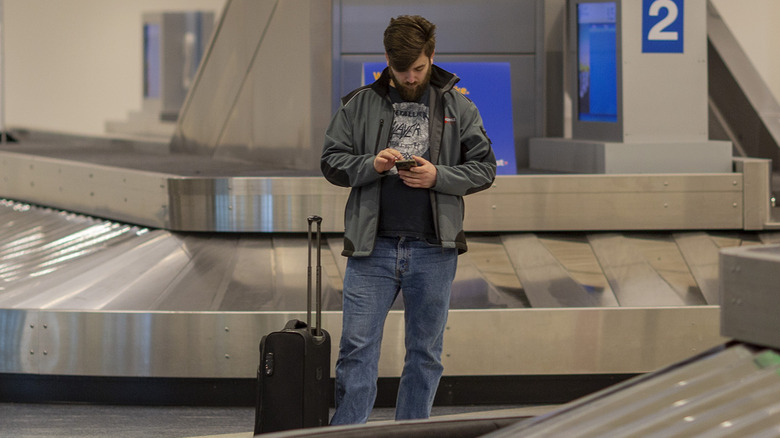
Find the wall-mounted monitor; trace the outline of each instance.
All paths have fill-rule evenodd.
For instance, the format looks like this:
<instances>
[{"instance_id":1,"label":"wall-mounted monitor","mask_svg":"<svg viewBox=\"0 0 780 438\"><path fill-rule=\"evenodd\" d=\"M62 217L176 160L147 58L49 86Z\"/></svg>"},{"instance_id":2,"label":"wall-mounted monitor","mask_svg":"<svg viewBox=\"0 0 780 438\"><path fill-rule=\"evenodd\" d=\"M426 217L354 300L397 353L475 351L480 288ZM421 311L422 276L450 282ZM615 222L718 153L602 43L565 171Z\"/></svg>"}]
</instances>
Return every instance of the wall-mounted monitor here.
<instances>
[{"instance_id":1,"label":"wall-mounted monitor","mask_svg":"<svg viewBox=\"0 0 780 438\"><path fill-rule=\"evenodd\" d=\"M144 98L160 98L161 80L160 25L156 23L145 23L143 30L143 48L144 54L143 58L144 82Z\"/></svg>"},{"instance_id":2,"label":"wall-mounted monitor","mask_svg":"<svg viewBox=\"0 0 780 438\"><path fill-rule=\"evenodd\" d=\"M568 63L569 89L572 100L572 131L574 139L584 139L610 141L622 141L623 129L622 100L622 74L620 1L570 0L568 10L569 24Z\"/></svg>"}]
</instances>

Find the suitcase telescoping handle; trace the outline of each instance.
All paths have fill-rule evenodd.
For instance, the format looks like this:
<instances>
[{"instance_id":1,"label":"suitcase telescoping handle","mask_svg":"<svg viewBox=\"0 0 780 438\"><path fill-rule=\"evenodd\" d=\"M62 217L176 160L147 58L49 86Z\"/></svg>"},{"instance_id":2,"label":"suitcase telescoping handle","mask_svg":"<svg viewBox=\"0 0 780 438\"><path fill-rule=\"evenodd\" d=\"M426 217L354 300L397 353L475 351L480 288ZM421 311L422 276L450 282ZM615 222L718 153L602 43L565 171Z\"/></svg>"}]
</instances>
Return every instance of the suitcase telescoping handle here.
<instances>
[{"instance_id":1,"label":"suitcase telescoping handle","mask_svg":"<svg viewBox=\"0 0 780 438\"><path fill-rule=\"evenodd\" d=\"M307 291L307 324L309 328L314 336L322 336L321 329L322 294L321 287L321 225L322 219L320 216L312 215L307 218L308 222L308 263L307 274L308 278ZM316 303L316 327L312 327L311 320L312 298L312 224L316 222Z\"/></svg>"}]
</instances>

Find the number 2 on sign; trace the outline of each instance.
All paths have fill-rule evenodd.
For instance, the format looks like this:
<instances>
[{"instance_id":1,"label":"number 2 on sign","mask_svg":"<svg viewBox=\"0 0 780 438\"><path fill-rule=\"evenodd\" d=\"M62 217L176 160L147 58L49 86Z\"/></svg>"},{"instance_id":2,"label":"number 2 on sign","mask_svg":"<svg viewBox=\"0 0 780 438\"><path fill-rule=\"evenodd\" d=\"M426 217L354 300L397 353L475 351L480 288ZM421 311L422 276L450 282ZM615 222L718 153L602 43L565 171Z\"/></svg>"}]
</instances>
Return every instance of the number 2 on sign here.
<instances>
[{"instance_id":1,"label":"number 2 on sign","mask_svg":"<svg viewBox=\"0 0 780 438\"><path fill-rule=\"evenodd\" d=\"M659 41L674 41L678 40L678 32L665 30L674 23L678 16L678 9L676 4L671 0L655 0L651 5L649 9L649 15L655 17L659 16L661 9L667 9L667 16L661 20L650 29L648 35L648 40Z\"/></svg>"}]
</instances>

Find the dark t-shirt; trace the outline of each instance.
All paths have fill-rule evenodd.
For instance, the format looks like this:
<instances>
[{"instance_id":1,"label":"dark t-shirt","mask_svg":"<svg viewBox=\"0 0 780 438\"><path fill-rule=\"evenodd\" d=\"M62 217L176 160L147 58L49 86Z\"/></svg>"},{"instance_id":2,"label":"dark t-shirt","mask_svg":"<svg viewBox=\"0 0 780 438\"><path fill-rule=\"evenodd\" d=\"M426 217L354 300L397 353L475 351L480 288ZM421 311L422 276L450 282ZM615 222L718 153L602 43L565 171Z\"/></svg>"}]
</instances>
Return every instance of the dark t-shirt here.
<instances>
[{"instance_id":1,"label":"dark t-shirt","mask_svg":"<svg viewBox=\"0 0 780 438\"><path fill-rule=\"evenodd\" d=\"M429 189L410 188L405 185L398 175L395 169L391 169L381 182L379 236L405 236L424 239L430 242L437 242L431 205ZM429 160L429 109L427 105L430 91L426 91L418 102L404 102L394 87L390 87L390 97L393 102L394 114L391 139L388 146L401 152L405 159L411 159L413 154Z\"/></svg>"}]
</instances>

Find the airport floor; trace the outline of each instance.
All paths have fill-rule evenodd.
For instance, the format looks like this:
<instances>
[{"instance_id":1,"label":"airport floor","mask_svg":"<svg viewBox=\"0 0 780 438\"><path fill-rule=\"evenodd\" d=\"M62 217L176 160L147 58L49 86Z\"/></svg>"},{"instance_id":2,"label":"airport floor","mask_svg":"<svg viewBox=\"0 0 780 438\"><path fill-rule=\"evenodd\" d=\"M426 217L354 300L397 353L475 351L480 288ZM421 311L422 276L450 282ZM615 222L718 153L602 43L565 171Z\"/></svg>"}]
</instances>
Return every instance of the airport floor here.
<instances>
[{"instance_id":1,"label":"airport floor","mask_svg":"<svg viewBox=\"0 0 780 438\"><path fill-rule=\"evenodd\" d=\"M0 436L19 438L110 437L115 438L217 438L248 438L253 435L254 407L186 407L124 406L81 404L50 404L0 403ZM479 415L508 409L521 411L529 416L538 415L552 408L548 406L482 406L450 406L434 407L432 417L455 415ZM379 421L392 420L394 413L393 408L376 408L368 421Z\"/></svg>"}]
</instances>

